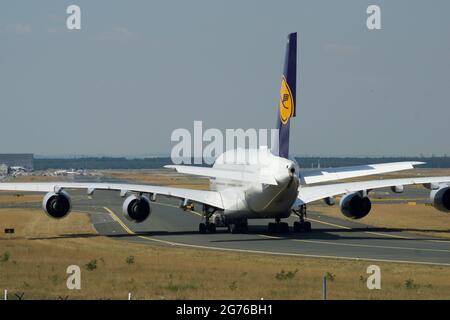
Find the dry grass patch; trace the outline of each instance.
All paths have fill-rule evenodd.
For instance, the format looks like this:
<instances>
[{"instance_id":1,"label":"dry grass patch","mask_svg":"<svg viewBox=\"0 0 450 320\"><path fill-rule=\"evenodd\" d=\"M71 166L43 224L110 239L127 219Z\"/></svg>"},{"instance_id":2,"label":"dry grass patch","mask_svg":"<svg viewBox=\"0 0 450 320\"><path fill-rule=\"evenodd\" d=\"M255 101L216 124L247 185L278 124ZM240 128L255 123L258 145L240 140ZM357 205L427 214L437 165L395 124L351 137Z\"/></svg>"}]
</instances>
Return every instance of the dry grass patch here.
<instances>
[{"instance_id":1,"label":"dry grass patch","mask_svg":"<svg viewBox=\"0 0 450 320\"><path fill-rule=\"evenodd\" d=\"M50 176L36 176L30 175L28 176L18 176L11 180L7 181L8 182L49 182L60 181L64 180L64 177Z\"/></svg>"},{"instance_id":2,"label":"dry grass patch","mask_svg":"<svg viewBox=\"0 0 450 320\"><path fill-rule=\"evenodd\" d=\"M43 197L42 195L34 195L28 194L26 195L18 193L17 194L5 193L0 192L0 204L17 204L24 203L37 202L41 202Z\"/></svg>"},{"instance_id":3,"label":"dry grass patch","mask_svg":"<svg viewBox=\"0 0 450 320\"><path fill-rule=\"evenodd\" d=\"M450 215L439 211L428 205L422 204L413 205L403 204L374 204L369 215L358 221L359 222L372 226L390 229L400 229L401 231L410 232L432 236L450 238ZM349 220L341 212L338 205L332 207L320 204L311 204L309 209L326 215Z\"/></svg>"},{"instance_id":4,"label":"dry grass patch","mask_svg":"<svg viewBox=\"0 0 450 320\"><path fill-rule=\"evenodd\" d=\"M8 241L3 234L0 239L0 289L7 288L12 292L25 292L24 298L54 299L68 295L70 299L125 299L130 291L136 299L260 299L321 299L321 278L328 273L333 274L333 280L328 282L329 299L450 299L450 268L435 266L379 263L382 271L382 290L369 291L366 287L366 269L370 262L234 253L139 244L121 241L96 235L87 215L75 213L62 220L52 220L37 210L1 209L0 214L0 226L12 225L16 227L17 235ZM66 286L66 267L73 264L81 266L82 290L68 290Z\"/></svg>"}]
</instances>

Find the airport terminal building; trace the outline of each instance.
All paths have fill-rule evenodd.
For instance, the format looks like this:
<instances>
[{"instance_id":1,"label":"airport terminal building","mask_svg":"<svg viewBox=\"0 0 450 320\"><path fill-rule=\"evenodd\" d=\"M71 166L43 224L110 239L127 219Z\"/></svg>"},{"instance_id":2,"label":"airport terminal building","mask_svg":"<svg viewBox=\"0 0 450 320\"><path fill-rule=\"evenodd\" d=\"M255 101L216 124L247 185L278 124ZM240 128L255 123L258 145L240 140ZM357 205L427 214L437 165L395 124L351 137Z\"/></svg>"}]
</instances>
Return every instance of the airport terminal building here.
<instances>
[{"instance_id":1,"label":"airport terminal building","mask_svg":"<svg viewBox=\"0 0 450 320\"><path fill-rule=\"evenodd\" d=\"M26 153L28 154L0 154L0 166L3 165L8 167L12 167L16 166L23 167L27 170L29 171L33 171L34 167L34 154L30 154Z\"/></svg>"}]
</instances>

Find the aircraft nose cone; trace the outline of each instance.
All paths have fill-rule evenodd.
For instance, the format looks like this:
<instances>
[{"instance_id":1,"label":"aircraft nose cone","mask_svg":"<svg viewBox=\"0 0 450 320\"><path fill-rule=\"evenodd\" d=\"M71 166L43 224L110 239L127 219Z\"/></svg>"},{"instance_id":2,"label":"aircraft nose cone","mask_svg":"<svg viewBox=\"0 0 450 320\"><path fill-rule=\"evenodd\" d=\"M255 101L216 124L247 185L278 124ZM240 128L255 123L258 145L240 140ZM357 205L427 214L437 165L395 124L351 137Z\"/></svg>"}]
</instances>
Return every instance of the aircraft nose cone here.
<instances>
[{"instance_id":1,"label":"aircraft nose cone","mask_svg":"<svg viewBox=\"0 0 450 320\"><path fill-rule=\"evenodd\" d=\"M276 180L280 183L288 183L290 180L291 182L292 177L296 176L296 170L293 164L285 164L279 168L278 173L276 176Z\"/></svg>"}]
</instances>

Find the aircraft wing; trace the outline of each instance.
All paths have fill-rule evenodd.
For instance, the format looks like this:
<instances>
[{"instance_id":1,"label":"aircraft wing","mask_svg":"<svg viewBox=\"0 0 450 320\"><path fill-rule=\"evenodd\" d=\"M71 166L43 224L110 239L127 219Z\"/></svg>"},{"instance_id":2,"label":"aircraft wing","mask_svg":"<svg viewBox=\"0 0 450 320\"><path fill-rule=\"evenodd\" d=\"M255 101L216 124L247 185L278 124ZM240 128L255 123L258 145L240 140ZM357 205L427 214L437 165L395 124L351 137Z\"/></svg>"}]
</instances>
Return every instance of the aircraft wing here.
<instances>
[{"instance_id":1,"label":"aircraft wing","mask_svg":"<svg viewBox=\"0 0 450 320\"><path fill-rule=\"evenodd\" d=\"M313 186L303 186L298 188L299 192L295 206L309 203L318 200L338 195L366 190L370 191L370 190L395 186L413 185L417 184L428 185L437 185L441 184L446 185L450 185L450 176L446 177L437 177L415 178L390 179L343 183L323 185Z\"/></svg>"},{"instance_id":2,"label":"aircraft wing","mask_svg":"<svg viewBox=\"0 0 450 320\"><path fill-rule=\"evenodd\" d=\"M267 175L261 175L253 172L245 171L230 170L226 169L221 169L206 167L191 166L179 165L166 165L165 168L175 169L177 172L187 174L204 176L231 180L235 180L249 182L266 184L273 185L277 185L277 181L273 176Z\"/></svg>"},{"instance_id":3,"label":"aircraft wing","mask_svg":"<svg viewBox=\"0 0 450 320\"><path fill-rule=\"evenodd\" d=\"M208 191L189 189L170 187L146 185L132 184L106 183L78 183L56 182L51 182L47 183L0 183L0 190L8 191L33 192L56 192L62 189L86 189L89 193L95 190L114 190L119 191L124 195L127 191L134 192L138 192L169 196L181 199L186 199L216 207L216 208L223 209L222 199L219 193L214 191Z\"/></svg>"},{"instance_id":4,"label":"aircraft wing","mask_svg":"<svg viewBox=\"0 0 450 320\"><path fill-rule=\"evenodd\" d=\"M423 162L417 162L411 161L409 162L400 162L376 164L344 167L325 169L319 169L301 172L300 178L304 184L311 184L350 178L359 177L377 174L400 171L404 170L413 169L415 165L420 165L425 163Z\"/></svg>"}]
</instances>

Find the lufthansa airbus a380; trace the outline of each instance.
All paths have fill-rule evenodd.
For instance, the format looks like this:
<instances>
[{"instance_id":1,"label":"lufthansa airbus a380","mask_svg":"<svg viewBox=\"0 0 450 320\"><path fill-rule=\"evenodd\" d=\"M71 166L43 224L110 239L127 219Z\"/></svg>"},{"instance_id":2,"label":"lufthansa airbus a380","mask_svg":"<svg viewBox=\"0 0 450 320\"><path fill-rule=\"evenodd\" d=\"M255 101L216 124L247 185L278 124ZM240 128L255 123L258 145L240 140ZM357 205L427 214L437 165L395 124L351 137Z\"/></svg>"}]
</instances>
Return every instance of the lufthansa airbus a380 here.
<instances>
[{"instance_id":1,"label":"lufthansa airbus a380","mask_svg":"<svg viewBox=\"0 0 450 320\"><path fill-rule=\"evenodd\" d=\"M264 147L257 149L237 149L227 151L217 158L212 168L172 165L165 167L172 168L181 173L210 177L210 191L146 185L110 183L69 183L65 182L37 183L0 183L0 190L46 192L42 204L44 211L53 218L62 218L69 214L72 204L68 191L76 189L86 189L88 194L93 194L95 190L117 190L125 198L123 205L123 213L127 218L136 222L142 222L151 215L151 201L156 201L159 194L180 199L180 207L186 207L192 203L202 204L203 220L199 225L199 233L214 233L217 227L228 227L231 233L248 232L248 219L275 219L268 226L268 232L289 232L289 224L281 221L294 213L300 219L294 223L293 229L298 232L311 230L311 225L306 219L306 205L312 201L323 200L331 206L335 203L334 197L341 194L340 206L342 213L349 218L358 219L365 217L371 211L371 202L368 196L369 192L375 189L390 187L393 192L402 192L406 185L420 184L429 189L431 202L436 209L445 212L450 212L450 177L407 178L324 184L326 182L410 169L422 162L401 162L358 166L300 172L298 164L289 158L289 133L290 121L296 114L296 83L297 33L292 33L288 37L284 70L281 87L278 111L278 120L279 137L276 152Z\"/></svg>"}]
</instances>

